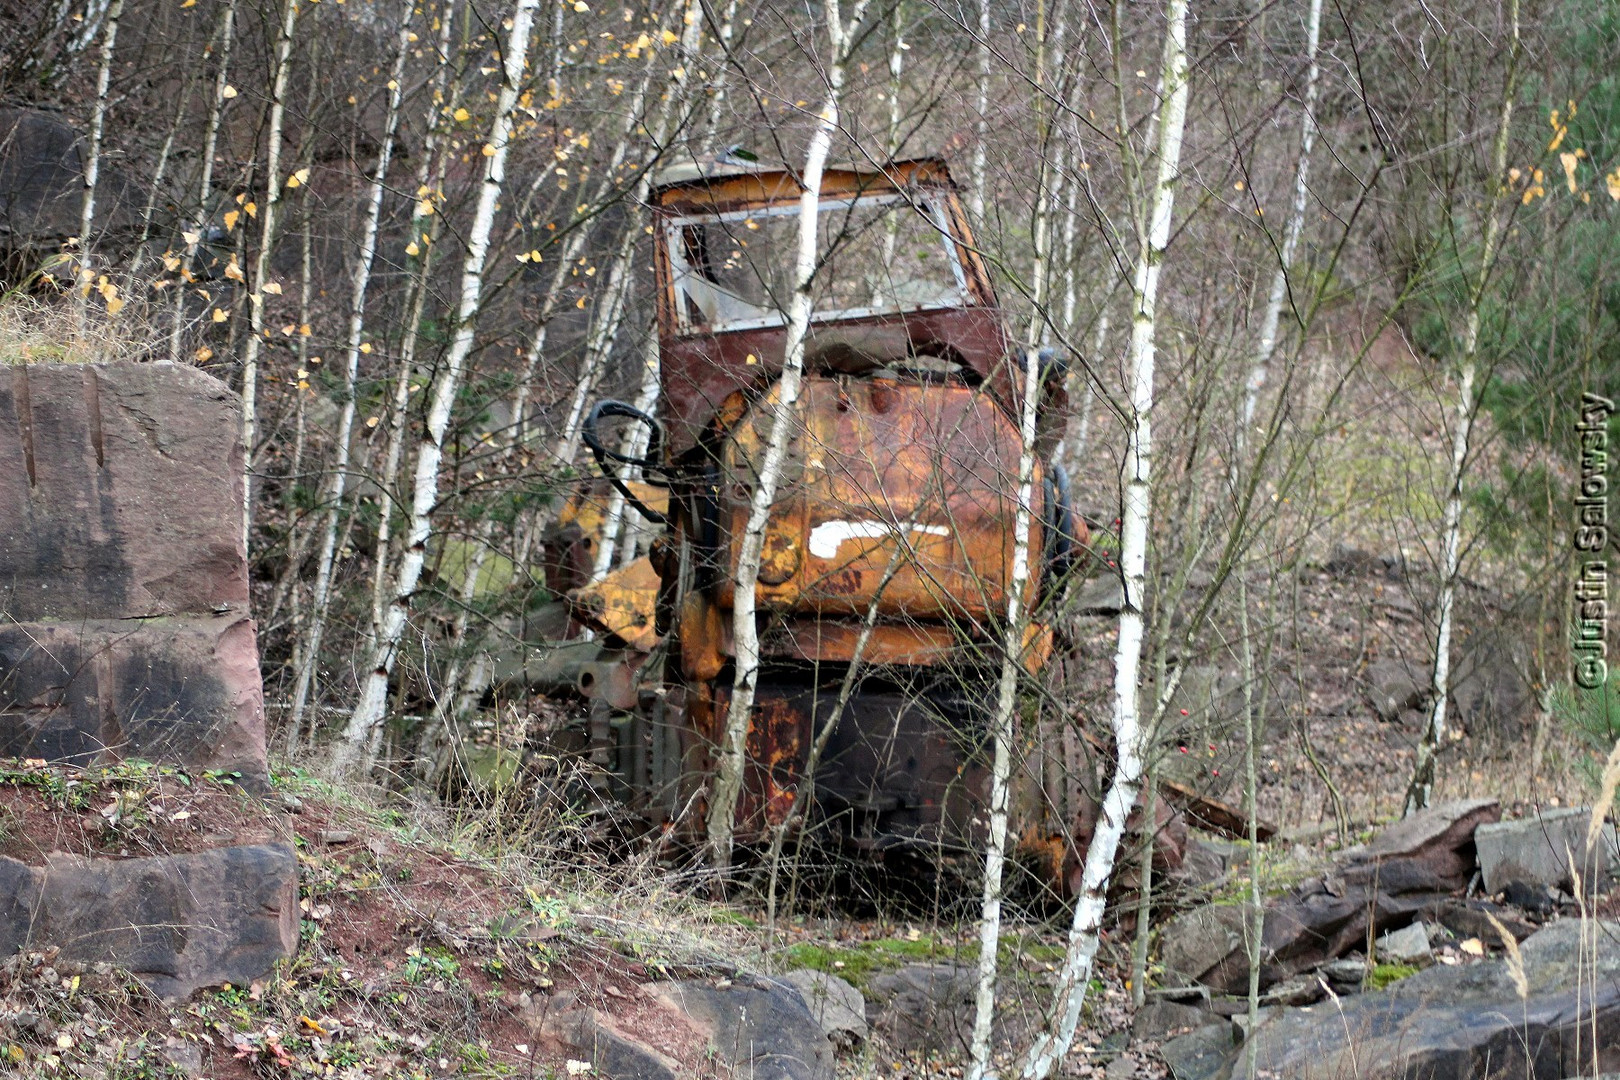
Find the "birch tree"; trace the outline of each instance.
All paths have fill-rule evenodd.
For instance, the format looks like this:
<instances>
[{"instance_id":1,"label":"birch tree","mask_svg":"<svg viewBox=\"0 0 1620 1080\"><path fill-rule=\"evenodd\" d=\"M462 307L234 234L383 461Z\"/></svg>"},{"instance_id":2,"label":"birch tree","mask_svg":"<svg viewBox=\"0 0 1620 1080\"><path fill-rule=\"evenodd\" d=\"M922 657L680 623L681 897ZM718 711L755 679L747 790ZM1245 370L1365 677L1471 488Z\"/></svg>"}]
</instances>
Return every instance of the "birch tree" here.
<instances>
[{"instance_id":1,"label":"birch tree","mask_svg":"<svg viewBox=\"0 0 1620 1080\"><path fill-rule=\"evenodd\" d=\"M265 203L259 214L260 232L252 275L248 283L249 333L243 354L242 383L242 438L245 472L243 488L243 526L245 541L251 543L254 467L257 433L257 390L259 358L265 331L264 309L275 231L275 221L282 192L281 147L293 38L301 0L286 0L277 41L267 135L265 183Z\"/></svg>"},{"instance_id":2,"label":"birch tree","mask_svg":"<svg viewBox=\"0 0 1620 1080\"><path fill-rule=\"evenodd\" d=\"M993 753L989 806L989 824L982 891L974 1022L970 1047L969 1080L980 1080L988 1075L995 1002L1004 869L1006 854L1014 729L1029 613L1024 600L1030 577L1030 539L1034 490L1035 446L1041 378L1038 350L1032 348L1025 350L1020 421L1020 447L1012 571L1008 592L995 713L992 721Z\"/></svg>"},{"instance_id":3,"label":"birch tree","mask_svg":"<svg viewBox=\"0 0 1620 1080\"><path fill-rule=\"evenodd\" d=\"M484 150L485 168L467 241L454 334L445 358L433 382L425 428L418 446L409 528L395 574L394 586L377 640L373 644L361 693L333 756L333 773L338 776L351 776L369 767L373 734L380 729L385 713L387 690L433 530L432 513L436 505L445 438L463 371L475 341L476 321L483 294L485 265L510 148L513 113L521 93L533 21L540 0L517 0L511 14L509 35L501 57L502 81Z\"/></svg>"},{"instance_id":4,"label":"birch tree","mask_svg":"<svg viewBox=\"0 0 1620 1080\"><path fill-rule=\"evenodd\" d=\"M1471 427L1477 403L1475 397L1482 310L1500 246L1503 223L1499 208L1507 184L1508 154L1521 49L1519 0L1509 0L1508 14L1510 41L1507 67L1484 202L1485 210L1479 270L1469 294L1459 361L1448 491L1441 536L1441 576L1437 607L1437 633L1431 684L1432 702L1428 721L1417 749L1413 773L1405 797L1403 816L1428 807L1435 776L1435 757L1445 737L1451 677L1450 651L1462 541L1462 492L1470 446Z\"/></svg>"},{"instance_id":5,"label":"birch tree","mask_svg":"<svg viewBox=\"0 0 1620 1080\"><path fill-rule=\"evenodd\" d=\"M1072 1044L1096 956L1108 885L1128 815L1136 798L1143 765L1145 731L1140 721L1139 680L1144 627L1147 544L1151 513L1153 447L1151 425L1159 279L1169 241L1189 95L1187 43L1188 0L1169 0L1161 72L1163 96L1157 120L1157 171L1153 187L1142 195L1146 213L1138 215L1136 256L1131 290L1132 322L1125 371L1128 391L1127 442L1121 477L1122 496L1120 566L1124 592L1116 644L1112 723L1116 762L1094 834L1086 853L1080 892L1074 906L1064 961L1059 971L1046 1030L1031 1044L1022 1069L1025 1080L1045 1080L1055 1072ZM1119 116L1122 146L1130 126Z\"/></svg>"},{"instance_id":6,"label":"birch tree","mask_svg":"<svg viewBox=\"0 0 1620 1080\"><path fill-rule=\"evenodd\" d=\"M1301 109L1300 149L1295 171L1291 205L1266 302L1254 359L1246 382L1239 434L1239 447L1245 445L1259 396L1267 381L1270 362L1275 351L1281 312L1289 293L1290 275L1306 216L1311 159L1317 132L1315 113L1319 93L1320 69L1318 58L1322 0L1310 0L1306 29L1306 80Z\"/></svg>"},{"instance_id":7,"label":"birch tree","mask_svg":"<svg viewBox=\"0 0 1620 1080\"><path fill-rule=\"evenodd\" d=\"M96 97L92 111L89 138L83 162L83 193L78 241L78 269L75 296L78 323L81 333L85 326L87 299L92 287L93 269L90 251L102 154L102 143L110 88L112 64L124 0L114 0L106 12L105 29L97 74ZM111 307L115 299L114 292L107 297Z\"/></svg>"},{"instance_id":8,"label":"birch tree","mask_svg":"<svg viewBox=\"0 0 1620 1080\"><path fill-rule=\"evenodd\" d=\"M182 233L186 251L179 267L181 279L187 282L200 245L212 195L212 182L219 135L226 103L235 92L229 93L229 67L234 38L235 13L237 0L228 0L221 15L214 89L209 105L198 185L197 208L190 230ZM176 287L170 331L168 355L169 362L179 362L185 309L185 288Z\"/></svg>"},{"instance_id":9,"label":"birch tree","mask_svg":"<svg viewBox=\"0 0 1620 1080\"><path fill-rule=\"evenodd\" d=\"M359 365L364 336L367 295L376 251L383 199L400 119L404 73L413 37L411 17L416 0L403 0L397 47L388 87L388 101L382 143L368 191L353 278L345 356L343 404L340 411L335 444L335 457L328 485L308 635L297 674L289 720L289 747L297 742L320 653L329 608L338 541L339 521L347 486L353 435L359 392Z\"/></svg>"},{"instance_id":10,"label":"birch tree","mask_svg":"<svg viewBox=\"0 0 1620 1080\"><path fill-rule=\"evenodd\" d=\"M714 867L719 874L730 868L733 849L735 812L744 776L746 742L760 667L760 649L756 619L756 591L766 527L796 419L796 405L802 380L806 341L813 307L812 286L817 263L820 192L824 170L839 123L846 66L869 0L855 0L846 18L839 0L823 0L829 47L825 96L809 140L802 173L793 287L788 306L782 372L773 394L760 401L771 412L771 425L739 552L733 604L734 680L719 747L706 820L707 841Z\"/></svg>"}]
</instances>

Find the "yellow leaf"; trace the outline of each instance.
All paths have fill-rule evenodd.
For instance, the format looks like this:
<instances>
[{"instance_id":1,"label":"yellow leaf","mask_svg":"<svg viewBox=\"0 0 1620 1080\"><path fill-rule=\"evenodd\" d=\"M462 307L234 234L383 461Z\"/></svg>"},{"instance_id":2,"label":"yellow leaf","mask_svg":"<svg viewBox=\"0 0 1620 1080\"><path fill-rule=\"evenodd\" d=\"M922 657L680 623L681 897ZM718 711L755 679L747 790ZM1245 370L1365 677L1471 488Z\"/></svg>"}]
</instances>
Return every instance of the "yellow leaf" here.
<instances>
[{"instance_id":1,"label":"yellow leaf","mask_svg":"<svg viewBox=\"0 0 1620 1080\"><path fill-rule=\"evenodd\" d=\"M1470 938L1460 943L1459 947L1462 952L1472 956L1481 957L1485 955L1485 947L1482 941L1478 938Z\"/></svg>"},{"instance_id":2,"label":"yellow leaf","mask_svg":"<svg viewBox=\"0 0 1620 1080\"><path fill-rule=\"evenodd\" d=\"M585 0L577 0L573 5L573 9L575 12L584 13L590 11L589 7Z\"/></svg>"},{"instance_id":3,"label":"yellow leaf","mask_svg":"<svg viewBox=\"0 0 1620 1080\"><path fill-rule=\"evenodd\" d=\"M224 309L216 308L212 314L212 320L216 323L222 323L228 319L228 314Z\"/></svg>"},{"instance_id":4,"label":"yellow leaf","mask_svg":"<svg viewBox=\"0 0 1620 1080\"><path fill-rule=\"evenodd\" d=\"M375 428L379 422L379 417L373 416L364 421L367 428Z\"/></svg>"},{"instance_id":5,"label":"yellow leaf","mask_svg":"<svg viewBox=\"0 0 1620 1080\"><path fill-rule=\"evenodd\" d=\"M162 260L166 270L172 272L178 269L181 264L181 259L171 253L165 253Z\"/></svg>"},{"instance_id":6,"label":"yellow leaf","mask_svg":"<svg viewBox=\"0 0 1620 1080\"><path fill-rule=\"evenodd\" d=\"M407 246L405 250L408 256L414 257L420 254L420 248L416 241L412 241Z\"/></svg>"},{"instance_id":7,"label":"yellow leaf","mask_svg":"<svg viewBox=\"0 0 1620 1080\"><path fill-rule=\"evenodd\" d=\"M1605 177L1605 183L1609 194L1612 200L1620 201L1620 169L1619 169Z\"/></svg>"},{"instance_id":8,"label":"yellow leaf","mask_svg":"<svg viewBox=\"0 0 1620 1080\"><path fill-rule=\"evenodd\" d=\"M245 281L245 276L241 268L237 263L234 254L229 263L224 270L223 273L227 279L241 282Z\"/></svg>"},{"instance_id":9,"label":"yellow leaf","mask_svg":"<svg viewBox=\"0 0 1620 1080\"><path fill-rule=\"evenodd\" d=\"M183 0L182 4L180 5L182 9L190 8L196 4L198 0Z\"/></svg>"},{"instance_id":10,"label":"yellow leaf","mask_svg":"<svg viewBox=\"0 0 1620 1080\"><path fill-rule=\"evenodd\" d=\"M201 240L201 233L188 231L183 233L182 236L187 245L194 246L198 244Z\"/></svg>"},{"instance_id":11,"label":"yellow leaf","mask_svg":"<svg viewBox=\"0 0 1620 1080\"><path fill-rule=\"evenodd\" d=\"M359 350L361 353L369 355L373 350L371 343L366 342L359 345Z\"/></svg>"},{"instance_id":12,"label":"yellow leaf","mask_svg":"<svg viewBox=\"0 0 1620 1080\"><path fill-rule=\"evenodd\" d=\"M221 90L221 97L226 100L232 99L238 96L238 91L232 86L228 84Z\"/></svg>"},{"instance_id":13,"label":"yellow leaf","mask_svg":"<svg viewBox=\"0 0 1620 1080\"><path fill-rule=\"evenodd\" d=\"M282 326L281 329L281 333L285 336L290 336L296 332L296 325L290 323Z\"/></svg>"},{"instance_id":14,"label":"yellow leaf","mask_svg":"<svg viewBox=\"0 0 1620 1080\"><path fill-rule=\"evenodd\" d=\"M281 295L283 291L281 284L274 282L266 282L263 287L263 291L272 295Z\"/></svg>"},{"instance_id":15,"label":"yellow leaf","mask_svg":"<svg viewBox=\"0 0 1620 1080\"><path fill-rule=\"evenodd\" d=\"M210 347L202 346L196 350L194 357L195 362L203 363L212 358L214 354Z\"/></svg>"},{"instance_id":16,"label":"yellow leaf","mask_svg":"<svg viewBox=\"0 0 1620 1080\"><path fill-rule=\"evenodd\" d=\"M108 314L115 316L122 310L125 305L125 301L116 296L106 298L106 306Z\"/></svg>"},{"instance_id":17,"label":"yellow leaf","mask_svg":"<svg viewBox=\"0 0 1620 1080\"><path fill-rule=\"evenodd\" d=\"M244 209L250 218L251 217L256 218L257 207L256 202L248 202L244 204Z\"/></svg>"},{"instance_id":18,"label":"yellow leaf","mask_svg":"<svg viewBox=\"0 0 1620 1080\"><path fill-rule=\"evenodd\" d=\"M485 144L482 149L483 156L488 157L493 157L496 152L496 148L490 144Z\"/></svg>"},{"instance_id":19,"label":"yellow leaf","mask_svg":"<svg viewBox=\"0 0 1620 1080\"><path fill-rule=\"evenodd\" d=\"M576 307L580 309L585 309L587 302L587 298L583 296L576 302Z\"/></svg>"},{"instance_id":20,"label":"yellow leaf","mask_svg":"<svg viewBox=\"0 0 1620 1080\"><path fill-rule=\"evenodd\" d=\"M1566 177L1566 182L1569 192L1573 194L1579 189L1576 177L1578 158L1576 153L1564 152L1559 155L1560 162Z\"/></svg>"},{"instance_id":21,"label":"yellow leaf","mask_svg":"<svg viewBox=\"0 0 1620 1080\"><path fill-rule=\"evenodd\" d=\"M453 116L454 120L459 123L463 123L469 120L471 115L469 111L464 107L460 107L455 110Z\"/></svg>"},{"instance_id":22,"label":"yellow leaf","mask_svg":"<svg viewBox=\"0 0 1620 1080\"><path fill-rule=\"evenodd\" d=\"M298 326L298 332L300 336L309 336L313 333L310 324L305 323ZM319 357L314 359L318 361Z\"/></svg>"},{"instance_id":23,"label":"yellow leaf","mask_svg":"<svg viewBox=\"0 0 1620 1080\"><path fill-rule=\"evenodd\" d=\"M667 46L672 44L679 40L678 35L667 29L664 29L661 34L662 43Z\"/></svg>"},{"instance_id":24,"label":"yellow leaf","mask_svg":"<svg viewBox=\"0 0 1620 1080\"><path fill-rule=\"evenodd\" d=\"M225 213L224 218L225 227L227 231L233 230L240 217L239 211L231 210Z\"/></svg>"},{"instance_id":25,"label":"yellow leaf","mask_svg":"<svg viewBox=\"0 0 1620 1080\"><path fill-rule=\"evenodd\" d=\"M290 188L296 188L308 182L311 170L308 167L299 169L288 178L287 185Z\"/></svg>"},{"instance_id":26,"label":"yellow leaf","mask_svg":"<svg viewBox=\"0 0 1620 1080\"><path fill-rule=\"evenodd\" d=\"M431 216L434 212L434 205L431 199L423 199L417 205L416 216L420 217Z\"/></svg>"}]
</instances>

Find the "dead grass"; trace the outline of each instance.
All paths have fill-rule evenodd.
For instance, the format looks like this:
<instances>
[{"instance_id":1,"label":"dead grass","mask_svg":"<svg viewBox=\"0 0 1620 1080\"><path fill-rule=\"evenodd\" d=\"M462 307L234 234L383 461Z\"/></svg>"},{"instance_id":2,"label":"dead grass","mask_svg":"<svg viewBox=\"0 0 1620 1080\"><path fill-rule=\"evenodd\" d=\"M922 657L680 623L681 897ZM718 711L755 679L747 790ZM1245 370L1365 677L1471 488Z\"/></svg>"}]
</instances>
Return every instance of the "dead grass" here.
<instances>
[{"instance_id":1,"label":"dead grass","mask_svg":"<svg viewBox=\"0 0 1620 1080\"><path fill-rule=\"evenodd\" d=\"M109 314L106 304L94 293L81 326L70 300L47 301L14 292L0 295L0 364L95 363L149 358L156 331L135 305L124 306L115 314Z\"/></svg>"}]
</instances>

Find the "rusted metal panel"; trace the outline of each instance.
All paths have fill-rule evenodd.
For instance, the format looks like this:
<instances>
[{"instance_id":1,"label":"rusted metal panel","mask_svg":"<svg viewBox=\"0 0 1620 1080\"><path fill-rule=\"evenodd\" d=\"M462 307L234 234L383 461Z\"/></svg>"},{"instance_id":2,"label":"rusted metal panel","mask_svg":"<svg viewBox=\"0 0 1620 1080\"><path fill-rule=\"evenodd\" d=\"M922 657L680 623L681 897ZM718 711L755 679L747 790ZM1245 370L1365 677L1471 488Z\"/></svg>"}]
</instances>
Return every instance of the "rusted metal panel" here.
<instances>
[{"instance_id":1,"label":"rusted metal panel","mask_svg":"<svg viewBox=\"0 0 1620 1080\"><path fill-rule=\"evenodd\" d=\"M847 662L856 659L856 648L861 632L861 625L827 619L813 621L795 620L773 625L761 638L762 652L767 656L810 662ZM959 639L948 626L933 624L875 624L859 658L862 664L924 666L949 663L959 648Z\"/></svg>"},{"instance_id":2,"label":"rusted metal panel","mask_svg":"<svg viewBox=\"0 0 1620 1080\"><path fill-rule=\"evenodd\" d=\"M1019 434L1005 414L979 390L967 386L877 379L810 377L803 384L798 420L772 510L757 598L762 609L806 615L862 615L874 601L884 617L986 621L1005 612L1013 565ZM722 461L721 520L732 575L719 584L718 602L729 609L755 472L769 434L774 391L734 427ZM1043 541L1037 506L1030 539L1037 558ZM1025 601L1034 602L1038 575L1031 573Z\"/></svg>"},{"instance_id":3,"label":"rusted metal panel","mask_svg":"<svg viewBox=\"0 0 1620 1080\"><path fill-rule=\"evenodd\" d=\"M616 636L634 650L650 652L660 639L655 627L655 611L660 579L649 558L644 556L597 581L574 590L568 595L581 618L596 629Z\"/></svg>"},{"instance_id":4,"label":"rusted metal panel","mask_svg":"<svg viewBox=\"0 0 1620 1080\"><path fill-rule=\"evenodd\" d=\"M832 169L823 176L822 200L900 193L936 204L966 291L965 303L931 310L899 311L814 324L807 344L807 367L817 368L818 340L837 352L838 338L860 331L884 333L909 355L942 357L967 366L1006 405L1014 400L1013 372L1006 359L1012 351L991 283L945 165L934 158L896 163L882 170ZM701 440L716 410L732 393L764 387L779 375L786 341L784 325L716 332L702 325L686 328L677 308L677 288L668 243L655 244L655 269L659 302L662 414L667 430L666 451L672 459L683 459ZM728 213L797 203L801 189L790 171L764 170L716 179L702 178L660 188L654 197L660 231L681 215Z\"/></svg>"}]
</instances>

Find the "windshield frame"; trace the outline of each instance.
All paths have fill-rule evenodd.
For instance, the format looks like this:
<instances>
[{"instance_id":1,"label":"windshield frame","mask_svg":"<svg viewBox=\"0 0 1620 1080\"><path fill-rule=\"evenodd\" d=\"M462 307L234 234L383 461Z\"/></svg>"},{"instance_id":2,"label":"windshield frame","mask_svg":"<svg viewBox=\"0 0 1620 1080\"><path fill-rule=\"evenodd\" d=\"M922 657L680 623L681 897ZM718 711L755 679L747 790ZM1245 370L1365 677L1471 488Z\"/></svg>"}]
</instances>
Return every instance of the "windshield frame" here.
<instances>
[{"instance_id":1,"label":"windshield frame","mask_svg":"<svg viewBox=\"0 0 1620 1080\"><path fill-rule=\"evenodd\" d=\"M926 217L945 249L957 297L916 304L822 310L812 309L811 322L850 321L885 316L901 316L918 312L957 309L975 305L975 294L953 229L944 190L939 198L896 191L884 193L824 196L818 202L818 215L863 206L903 204ZM682 230L690 226L735 223L763 217L797 216L801 206L795 201L724 211L682 214L664 219L661 237L670 272L670 286L675 329L678 334L719 333L776 328L786 325L786 311L716 324L695 320L681 283L684 276L702 276L686 262ZM824 255L818 259L818 273L825 260Z\"/></svg>"}]
</instances>

